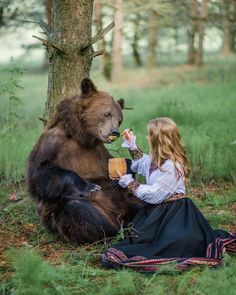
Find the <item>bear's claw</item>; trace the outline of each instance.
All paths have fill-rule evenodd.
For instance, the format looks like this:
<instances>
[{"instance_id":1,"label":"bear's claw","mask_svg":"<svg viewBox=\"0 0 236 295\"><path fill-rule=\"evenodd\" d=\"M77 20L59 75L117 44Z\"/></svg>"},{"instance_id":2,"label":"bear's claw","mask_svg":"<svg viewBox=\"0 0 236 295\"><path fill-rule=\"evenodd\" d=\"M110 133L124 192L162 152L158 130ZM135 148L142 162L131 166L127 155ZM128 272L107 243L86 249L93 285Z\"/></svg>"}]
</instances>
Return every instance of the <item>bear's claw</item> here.
<instances>
[{"instance_id":1,"label":"bear's claw","mask_svg":"<svg viewBox=\"0 0 236 295\"><path fill-rule=\"evenodd\" d=\"M93 192L101 190L101 187L99 185L93 184L94 186L95 187L91 189L90 192Z\"/></svg>"},{"instance_id":2,"label":"bear's claw","mask_svg":"<svg viewBox=\"0 0 236 295\"><path fill-rule=\"evenodd\" d=\"M98 185L94 183L89 183L86 188L86 190L88 193L95 192L101 190L101 187Z\"/></svg>"}]
</instances>

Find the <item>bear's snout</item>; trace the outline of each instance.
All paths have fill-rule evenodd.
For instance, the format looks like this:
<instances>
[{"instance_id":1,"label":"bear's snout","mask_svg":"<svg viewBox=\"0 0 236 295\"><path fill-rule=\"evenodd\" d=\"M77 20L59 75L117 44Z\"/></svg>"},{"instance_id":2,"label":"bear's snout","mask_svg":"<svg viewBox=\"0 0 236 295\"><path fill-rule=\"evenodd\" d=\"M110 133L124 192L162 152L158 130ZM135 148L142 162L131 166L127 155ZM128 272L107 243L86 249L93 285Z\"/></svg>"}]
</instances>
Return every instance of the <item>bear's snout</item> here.
<instances>
[{"instance_id":1,"label":"bear's snout","mask_svg":"<svg viewBox=\"0 0 236 295\"><path fill-rule=\"evenodd\" d=\"M115 128L112 128L111 131L111 135L114 136L120 136L120 134L119 129Z\"/></svg>"}]
</instances>

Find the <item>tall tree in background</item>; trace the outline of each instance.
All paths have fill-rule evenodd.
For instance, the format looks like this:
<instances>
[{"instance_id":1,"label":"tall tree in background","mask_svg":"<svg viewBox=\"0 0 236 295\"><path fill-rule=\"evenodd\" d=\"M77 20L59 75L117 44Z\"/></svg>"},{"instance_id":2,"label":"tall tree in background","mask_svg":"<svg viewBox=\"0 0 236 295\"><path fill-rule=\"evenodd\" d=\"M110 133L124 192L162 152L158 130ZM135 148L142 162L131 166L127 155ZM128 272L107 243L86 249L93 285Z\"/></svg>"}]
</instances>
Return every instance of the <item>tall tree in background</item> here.
<instances>
[{"instance_id":1,"label":"tall tree in background","mask_svg":"<svg viewBox=\"0 0 236 295\"><path fill-rule=\"evenodd\" d=\"M131 46L132 46L132 50L134 59L135 62L138 67L142 66L142 61L141 56L139 50L140 31L140 20L141 18L139 14L138 13L134 16L133 21L134 27L134 31Z\"/></svg>"},{"instance_id":2,"label":"tall tree in background","mask_svg":"<svg viewBox=\"0 0 236 295\"><path fill-rule=\"evenodd\" d=\"M199 66L203 64L203 46L205 31L205 25L207 20L208 12L208 0L201 0L203 1L196 0L192 0L191 2L190 19L189 41L188 62L190 64L195 64Z\"/></svg>"},{"instance_id":3,"label":"tall tree in background","mask_svg":"<svg viewBox=\"0 0 236 295\"><path fill-rule=\"evenodd\" d=\"M234 47L236 31L236 0L222 0L222 8L223 28L223 38L222 42L223 42L222 50L222 54L224 55L228 55L233 53L235 48Z\"/></svg>"},{"instance_id":4,"label":"tall tree in background","mask_svg":"<svg viewBox=\"0 0 236 295\"><path fill-rule=\"evenodd\" d=\"M147 58L147 66L150 68L155 67L157 63L157 54L156 50L157 44L157 33L158 27L157 16L157 12L154 10L150 10L149 13L150 18L149 37L148 55Z\"/></svg>"},{"instance_id":5,"label":"tall tree in background","mask_svg":"<svg viewBox=\"0 0 236 295\"><path fill-rule=\"evenodd\" d=\"M158 31L160 27L164 27L166 25L170 22L171 16L176 9L176 3L170 0L165 1L161 0L149 0L145 1L139 0L133 0L133 13L142 13L142 19L143 17L143 12L145 15L145 21L143 25L142 32L143 38L147 37L147 60L146 64L149 68L157 66L157 55L158 35ZM138 36L138 41L140 40L140 36ZM138 29L138 26L134 27ZM138 49L137 52L138 54Z\"/></svg>"},{"instance_id":6,"label":"tall tree in background","mask_svg":"<svg viewBox=\"0 0 236 295\"><path fill-rule=\"evenodd\" d=\"M98 32L102 29L103 25L102 18L102 2L100 1L95 1L94 4L95 19L96 31ZM99 65L99 72L102 74L104 74L104 56L103 54L99 57L98 61ZM105 40L103 37L98 43L99 48L105 53Z\"/></svg>"},{"instance_id":7,"label":"tall tree in background","mask_svg":"<svg viewBox=\"0 0 236 295\"><path fill-rule=\"evenodd\" d=\"M200 5L199 9L198 28L198 47L196 53L196 63L199 67L200 66L203 64L203 44L205 32L205 25L207 20L208 12L208 0L203 0L201 4Z\"/></svg>"},{"instance_id":8,"label":"tall tree in background","mask_svg":"<svg viewBox=\"0 0 236 295\"><path fill-rule=\"evenodd\" d=\"M122 39L123 19L123 0L115 0L115 26L113 38L112 53L112 65L111 80L114 81L118 80L120 73L122 70L122 47L121 49L122 43Z\"/></svg>"},{"instance_id":9,"label":"tall tree in background","mask_svg":"<svg viewBox=\"0 0 236 295\"><path fill-rule=\"evenodd\" d=\"M4 22L3 23L4 17L4 11L3 7L0 6L0 28L2 26Z\"/></svg>"},{"instance_id":10,"label":"tall tree in background","mask_svg":"<svg viewBox=\"0 0 236 295\"><path fill-rule=\"evenodd\" d=\"M190 13L190 28L188 34L188 63L192 65L193 64L195 63L195 56L196 54L194 44L195 39L195 35L197 31L197 11L198 5L197 0L192 0L191 4Z\"/></svg>"},{"instance_id":11,"label":"tall tree in background","mask_svg":"<svg viewBox=\"0 0 236 295\"><path fill-rule=\"evenodd\" d=\"M104 53L100 55L100 56L98 60L99 64L99 71L107 80L111 80L111 62L112 64L111 57L111 51L106 48L112 44L108 44L108 43L112 43L112 41L108 42L103 37L98 43L98 45L99 49ZM101 29L102 31L103 23L103 10L104 2L101 0L97 0L94 2L95 22L97 34Z\"/></svg>"}]
</instances>

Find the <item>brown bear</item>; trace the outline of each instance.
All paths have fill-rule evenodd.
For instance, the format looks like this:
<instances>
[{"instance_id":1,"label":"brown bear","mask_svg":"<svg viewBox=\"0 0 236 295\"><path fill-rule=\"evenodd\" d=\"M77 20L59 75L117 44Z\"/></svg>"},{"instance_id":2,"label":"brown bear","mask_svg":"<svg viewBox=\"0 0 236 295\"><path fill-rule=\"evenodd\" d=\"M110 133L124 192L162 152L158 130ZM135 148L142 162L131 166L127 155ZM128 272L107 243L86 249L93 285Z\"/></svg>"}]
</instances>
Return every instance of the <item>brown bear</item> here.
<instances>
[{"instance_id":1,"label":"brown bear","mask_svg":"<svg viewBox=\"0 0 236 295\"><path fill-rule=\"evenodd\" d=\"M122 112L124 105L124 100L115 101L111 95L105 92L98 91L91 80L87 78L81 82L81 93L71 98L66 99L60 102L52 119L47 126L29 156L27 176L28 190L36 203L38 213L44 225L49 229L58 233L69 241L77 244L90 243L115 235L123 222L127 224L133 216L136 210L140 205L140 201L126 190L118 186L113 186L108 174L108 160L112 157L104 146L104 143L109 143L109 135L119 135L119 127L123 119Z\"/></svg>"}]
</instances>

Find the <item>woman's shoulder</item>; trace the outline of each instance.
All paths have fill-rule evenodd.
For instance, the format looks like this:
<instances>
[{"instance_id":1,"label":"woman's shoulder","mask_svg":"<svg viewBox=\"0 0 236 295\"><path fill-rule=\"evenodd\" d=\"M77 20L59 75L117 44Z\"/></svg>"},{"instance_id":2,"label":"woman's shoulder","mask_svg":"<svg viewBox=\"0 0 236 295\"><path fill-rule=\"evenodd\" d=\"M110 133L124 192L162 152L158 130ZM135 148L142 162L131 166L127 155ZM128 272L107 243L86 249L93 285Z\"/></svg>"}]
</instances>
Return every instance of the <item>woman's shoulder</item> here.
<instances>
[{"instance_id":1,"label":"woman's shoulder","mask_svg":"<svg viewBox=\"0 0 236 295\"><path fill-rule=\"evenodd\" d=\"M161 168L174 168L175 167L174 162L170 159L166 159L162 165L161 164Z\"/></svg>"},{"instance_id":2,"label":"woman's shoulder","mask_svg":"<svg viewBox=\"0 0 236 295\"><path fill-rule=\"evenodd\" d=\"M175 171L176 169L176 168L181 171L182 169L182 165L178 162L174 163L174 161L170 159L168 159L161 165L161 169L164 169L171 172L171 171Z\"/></svg>"}]
</instances>

